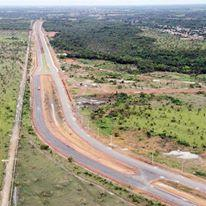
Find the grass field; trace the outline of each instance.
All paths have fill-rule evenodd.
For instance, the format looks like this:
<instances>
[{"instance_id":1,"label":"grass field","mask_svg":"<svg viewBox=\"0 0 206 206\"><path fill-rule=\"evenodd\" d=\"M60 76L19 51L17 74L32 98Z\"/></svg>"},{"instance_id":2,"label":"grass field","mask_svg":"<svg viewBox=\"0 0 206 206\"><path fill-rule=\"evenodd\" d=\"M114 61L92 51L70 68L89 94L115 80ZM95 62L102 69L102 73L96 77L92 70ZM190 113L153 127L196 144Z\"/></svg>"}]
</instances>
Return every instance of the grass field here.
<instances>
[{"instance_id":1,"label":"grass field","mask_svg":"<svg viewBox=\"0 0 206 206\"><path fill-rule=\"evenodd\" d=\"M182 169L182 160L177 158L166 156L165 153L175 150L189 151L200 154L203 158L194 161L189 160L184 163L185 167L185 171L206 177L206 162L204 157L206 152L205 148L206 140L206 128L204 122L206 111L206 97L205 93L192 94L148 95L129 95L122 99L114 95L106 93L112 91L125 92L146 90L155 89L186 89L191 90L199 88L204 88L206 81L205 74L195 75L182 74L174 72L155 72L143 74L138 74L132 73L132 66L119 64L101 60L75 59L67 59L67 61L62 61L63 70L68 74L68 84L78 106L82 111L81 117L86 127L90 126L90 132L95 133L104 143L109 144L112 136L114 144L116 144L120 150L126 147L135 154L151 160L152 154L154 155L154 161L175 168ZM91 102L94 100L98 102L102 101L106 104L99 105ZM122 88L128 90L121 91Z\"/></svg>"},{"instance_id":2,"label":"grass field","mask_svg":"<svg viewBox=\"0 0 206 206\"><path fill-rule=\"evenodd\" d=\"M90 129L100 134L101 140L108 144L111 143L111 135L113 144L117 146L120 149L127 148L135 154L145 157L151 160L153 153L153 160L159 163L175 168L182 169L182 160L164 155L166 153L175 150L190 151L204 156L206 148L206 129L204 121L206 114L206 98L205 94L197 94L189 95L185 94L161 95L135 95L118 94L105 97L107 103L100 105L91 105L83 106L81 111L83 116L89 121ZM197 160L190 160L184 161L184 170L202 177L206 178L206 165L205 158ZM89 98L98 99L98 96L94 96ZM103 99L100 95L99 100Z\"/></svg>"},{"instance_id":3,"label":"grass field","mask_svg":"<svg viewBox=\"0 0 206 206\"><path fill-rule=\"evenodd\" d=\"M67 74L69 78L68 79L69 84L75 86L80 82L83 84L88 82L95 84L99 87L107 88L105 89L111 88L115 90L122 89L139 89L137 90L146 89L155 89L159 88L174 89L181 89L204 88L206 81L206 74L196 75L181 74L173 72L155 72L143 74L139 74L138 72L135 72L135 66L131 65L123 65L115 63L108 61L99 60L73 59L68 59L62 62L62 68Z\"/></svg>"},{"instance_id":4,"label":"grass field","mask_svg":"<svg viewBox=\"0 0 206 206\"><path fill-rule=\"evenodd\" d=\"M114 63L110 61L98 60L97 60L77 59L79 60L75 60L76 64L70 65L68 67L68 64L62 62L63 68L63 70L76 77L81 76L85 73L85 78L89 78L97 82L108 82L107 78L121 79L128 80L138 80L136 75L134 75L138 72L134 72L133 69L137 67L130 65L126 65ZM77 72L79 69L83 69L85 71L82 74ZM96 73L94 73L94 68L96 71Z\"/></svg>"},{"instance_id":5,"label":"grass field","mask_svg":"<svg viewBox=\"0 0 206 206\"><path fill-rule=\"evenodd\" d=\"M130 130L136 130L141 131L149 137L155 136L159 136L163 138L168 138L175 141L180 144L203 150L204 151L206 147L206 127L204 121L202 121L206 115L205 102L204 104L205 94L195 95L188 99L188 95L179 95L179 99L173 96L159 95L160 96L149 95L131 96L124 94L121 94L111 97L113 101L92 111L91 116L101 130L104 135L114 135L114 133L118 133ZM199 104L195 105L194 98ZM197 100L199 97L199 103Z\"/></svg>"},{"instance_id":6,"label":"grass field","mask_svg":"<svg viewBox=\"0 0 206 206\"><path fill-rule=\"evenodd\" d=\"M109 206L115 204L121 206L131 204L143 206L157 206L161 204L143 197L143 196L134 194L126 189L114 184L111 182L91 173L76 165L71 158L67 160L56 155L48 148L40 142L34 133L31 123L30 117L29 96L30 98L28 86L27 88L24 100L23 119L23 124L20 145L18 153L18 158L16 172L15 186L17 187L18 205L21 206L41 206L45 205L54 206L58 205L71 206L87 205L92 206Z\"/></svg>"},{"instance_id":7,"label":"grass field","mask_svg":"<svg viewBox=\"0 0 206 206\"><path fill-rule=\"evenodd\" d=\"M142 36L153 38L157 39L156 40L155 45L161 49L164 50L172 50L170 51L178 50L182 50L198 49L202 50L206 49L206 42L204 41L196 41L184 40L179 37L167 33L163 33L156 30L150 29L145 29L142 34Z\"/></svg>"},{"instance_id":8,"label":"grass field","mask_svg":"<svg viewBox=\"0 0 206 206\"><path fill-rule=\"evenodd\" d=\"M18 94L19 87L19 83L21 78L21 67L20 65L24 63L24 60L27 43L27 33L23 31L0 31L0 106L1 104L0 111L0 159L6 159L7 154L7 150L9 142L11 129L12 127L15 114L16 102ZM3 171L3 164L1 160L0 162L0 184L1 186Z\"/></svg>"}]
</instances>

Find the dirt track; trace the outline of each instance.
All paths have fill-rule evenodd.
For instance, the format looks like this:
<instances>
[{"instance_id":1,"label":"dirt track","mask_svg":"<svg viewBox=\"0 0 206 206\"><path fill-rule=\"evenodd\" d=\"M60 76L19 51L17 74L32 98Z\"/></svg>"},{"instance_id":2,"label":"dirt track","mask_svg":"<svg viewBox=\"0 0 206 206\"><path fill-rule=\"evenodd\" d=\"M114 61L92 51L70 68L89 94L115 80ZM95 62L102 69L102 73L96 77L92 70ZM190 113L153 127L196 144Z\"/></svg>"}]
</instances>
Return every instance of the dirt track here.
<instances>
[{"instance_id":1,"label":"dirt track","mask_svg":"<svg viewBox=\"0 0 206 206\"><path fill-rule=\"evenodd\" d=\"M140 93L149 94L196 94L202 92L202 93L206 93L206 88L201 88L183 89L172 89L167 88L151 89L140 89L142 90L134 89L118 89L118 90L111 88L103 86L103 87L98 88L80 87L79 86L79 90L76 96L81 96L87 93L94 94L103 94L108 95L118 93L137 94L142 94ZM69 87L72 88L72 86Z\"/></svg>"},{"instance_id":2,"label":"dirt track","mask_svg":"<svg viewBox=\"0 0 206 206\"><path fill-rule=\"evenodd\" d=\"M27 77L27 72L28 62L30 50L30 45L31 31L29 34L29 39L28 44L23 71L21 83L20 84L19 93L16 110L16 114L14 124L10 141L10 143L8 155L8 161L6 166L4 180L3 184L2 195L1 206L9 206L11 198L13 186L13 177L15 172L16 156L18 147L20 130L23 104L23 100L25 89Z\"/></svg>"}]
</instances>

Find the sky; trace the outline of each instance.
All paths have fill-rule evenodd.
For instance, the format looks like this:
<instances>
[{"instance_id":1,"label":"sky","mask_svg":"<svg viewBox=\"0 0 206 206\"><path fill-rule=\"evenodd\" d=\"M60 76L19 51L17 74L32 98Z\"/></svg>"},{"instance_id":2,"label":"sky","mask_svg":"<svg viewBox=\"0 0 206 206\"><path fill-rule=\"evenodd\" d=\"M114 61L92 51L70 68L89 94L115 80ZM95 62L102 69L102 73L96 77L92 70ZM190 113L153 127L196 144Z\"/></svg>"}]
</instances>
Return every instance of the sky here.
<instances>
[{"instance_id":1,"label":"sky","mask_svg":"<svg viewBox=\"0 0 206 206\"><path fill-rule=\"evenodd\" d=\"M0 6L4 6L7 5L12 6L20 5L18 6L27 5L32 5L36 6L41 5L47 5L49 6L54 5L60 5L58 6L65 5L69 6L76 5L162 5L181 4L206 4L206 0L0 0Z\"/></svg>"}]
</instances>

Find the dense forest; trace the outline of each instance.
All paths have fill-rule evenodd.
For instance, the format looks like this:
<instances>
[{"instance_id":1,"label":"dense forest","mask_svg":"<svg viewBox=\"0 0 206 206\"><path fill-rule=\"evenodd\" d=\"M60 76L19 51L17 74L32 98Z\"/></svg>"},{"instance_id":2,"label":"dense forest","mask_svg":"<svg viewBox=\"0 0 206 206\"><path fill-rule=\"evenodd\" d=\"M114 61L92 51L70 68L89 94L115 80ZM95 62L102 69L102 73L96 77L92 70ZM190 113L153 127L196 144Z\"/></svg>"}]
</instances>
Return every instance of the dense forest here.
<instances>
[{"instance_id":1,"label":"dense forest","mask_svg":"<svg viewBox=\"0 0 206 206\"><path fill-rule=\"evenodd\" d=\"M140 72L165 71L173 71L187 73L206 73L206 47L202 45L203 43L199 44L199 46L191 46L188 48L183 47L177 49L175 46L174 48L160 47L156 44L156 38L145 36L143 34L142 28L137 24L133 24L116 20L112 18L104 19L103 20L91 18L83 18L85 19L71 20L64 19L52 20L51 19L44 24L47 30L54 30L58 32L55 38L51 42L53 46L61 50L68 51L67 57L95 59L102 59L124 64L135 64ZM177 38L177 45L182 41L186 41Z\"/></svg>"}]
</instances>

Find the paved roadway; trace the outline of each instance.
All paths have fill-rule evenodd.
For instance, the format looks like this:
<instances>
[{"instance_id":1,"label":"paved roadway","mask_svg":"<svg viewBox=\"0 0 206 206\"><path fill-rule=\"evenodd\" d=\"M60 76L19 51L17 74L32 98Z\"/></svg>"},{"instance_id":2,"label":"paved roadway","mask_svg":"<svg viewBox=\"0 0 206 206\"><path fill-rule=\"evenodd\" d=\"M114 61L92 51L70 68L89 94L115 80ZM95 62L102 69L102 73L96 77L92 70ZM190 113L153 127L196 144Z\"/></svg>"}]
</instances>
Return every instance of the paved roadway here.
<instances>
[{"instance_id":1,"label":"paved roadway","mask_svg":"<svg viewBox=\"0 0 206 206\"><path fill-rule=\"evenodd\" d=\"M38 67L32 78L33 92L33 117L35 126L42 139L64 156L72 156L75 161L87 168L120 183L130 185L165 201L172 205L183 206L197 205L180 196L172 194L157 188L150 184L150 182L159 179L166 179L177 182L189 187L194 188L202 192L206 192L206 185L198 181L190 179L181 175L146 163L129 157L115 151L100 142L85 132L78 124L73 113L71 105L62 82L59 76L58 70L54 63L50 53L48 40L42 31L42 22L36 21L33 29L36 39ZM39 90L40 84L40 77L43 66L42 59L42 52L41 47L42 47L45 55L47 64L49 68L49 71L55 83L58 95L61 102L64 115L68 124L78 135L82 140L87 142L96 149L122 162L130 167L135 168L138 172L138 174L130 175L121 173L87 157L83 154L79 153L56 138L54 134L47 128L43 114L43 109L41 99L41 94L42 90Z\"/></svg>"}]
</instances>

